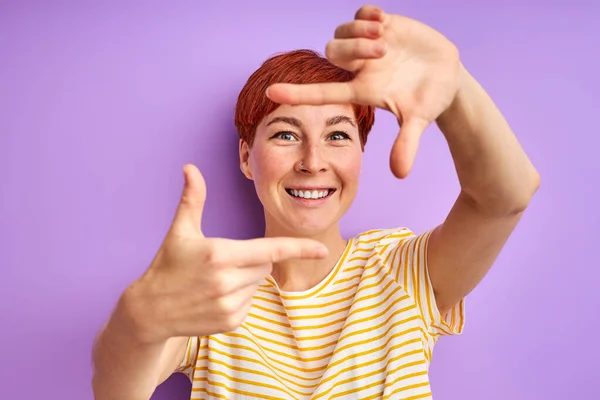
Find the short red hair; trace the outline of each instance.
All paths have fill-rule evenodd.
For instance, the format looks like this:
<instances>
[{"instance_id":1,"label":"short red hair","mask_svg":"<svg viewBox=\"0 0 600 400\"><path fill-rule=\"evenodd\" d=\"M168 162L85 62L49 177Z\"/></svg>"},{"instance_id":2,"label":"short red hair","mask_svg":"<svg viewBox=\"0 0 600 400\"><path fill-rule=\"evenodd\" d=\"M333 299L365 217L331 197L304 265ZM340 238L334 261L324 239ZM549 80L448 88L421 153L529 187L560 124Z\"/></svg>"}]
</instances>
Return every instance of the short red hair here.
<instances>
[{"instance_id":1,"label":"short red hair","mask_svg":"<svg viewBox=\"0 0 600 400\"><path fill-rule=\"evenodd\" d=\"M250 146L252 146L257 127L264 117L274 111L280 105L267 98L265 94L267 87L275 83L290 83L297 84L347 82L354 78L354 74L335 65L315 51L303 49L279 54L271 57L264 62L259 69L252 74L239 94L235 112L235 122L240 138ZM359 129L361 145L364 149L368 135L374 122L374 107L352 104Z\"/></svg>"}]
</instances>

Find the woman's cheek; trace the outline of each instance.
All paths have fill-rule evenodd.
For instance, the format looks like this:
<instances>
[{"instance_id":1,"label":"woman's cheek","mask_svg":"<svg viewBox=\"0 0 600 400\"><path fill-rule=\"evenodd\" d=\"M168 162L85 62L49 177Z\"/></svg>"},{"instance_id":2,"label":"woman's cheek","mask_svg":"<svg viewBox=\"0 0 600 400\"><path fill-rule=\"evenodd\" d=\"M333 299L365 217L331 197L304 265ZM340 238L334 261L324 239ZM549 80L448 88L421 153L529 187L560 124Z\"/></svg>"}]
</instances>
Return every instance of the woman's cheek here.
<instances>
[{"instance_id":1,"label":"woman's cheek","mask_svg":"<svg viewBox=\"0 0 600 400\"><path fill-rule=\"evenodd\" d=\"M277 185L287 173L285 170L285 162L277 154L273 154L273 152L258 152L254 154L252 171L256 187L261 194L265 194L271 190L273 190L272 187Z\"/></svg>"},{"instance_id":2,"label":"woman's cheek","mask_svg":"<svg viewBox=\"0 0 600 400\"><path fill-rule=\"evenodd\" d=\"M360 176L362 168L362 158L357 157L355 158L349 159L347 163L341 168L342 174L343 174L342 179L349 182L347 183L353 183L358 184L358 180Z\"/></svg>"}]
</instances>

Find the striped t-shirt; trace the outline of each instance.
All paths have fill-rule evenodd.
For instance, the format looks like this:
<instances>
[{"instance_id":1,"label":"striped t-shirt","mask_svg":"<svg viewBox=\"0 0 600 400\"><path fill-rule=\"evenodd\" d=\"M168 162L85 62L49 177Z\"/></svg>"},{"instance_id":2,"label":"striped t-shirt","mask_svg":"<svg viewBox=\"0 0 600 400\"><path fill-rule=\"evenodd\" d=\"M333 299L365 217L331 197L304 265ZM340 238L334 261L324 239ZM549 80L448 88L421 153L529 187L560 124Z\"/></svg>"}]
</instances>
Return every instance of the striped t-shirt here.
<instances>
[{"instance_id":1,"label":"striped t-shirt","mask_svg":"<svg viewBox=\"0 0 600 400\"><path fill-rule=\"evenodd\" d=\"M440 336L462 333L464 318L464 300L459 301L443 318L438 312L427 270L426 248L431 230L417 236L405 228L367 231L349 240L346 249L336 265L324 280L305 292L283 292L270 276L260 285L247 318L239 328L232 332L190 339L186 356L178 370L188 375L192 383L191 399L431 399L428 371L433 347Z\"/></svg>"}]
</instances>

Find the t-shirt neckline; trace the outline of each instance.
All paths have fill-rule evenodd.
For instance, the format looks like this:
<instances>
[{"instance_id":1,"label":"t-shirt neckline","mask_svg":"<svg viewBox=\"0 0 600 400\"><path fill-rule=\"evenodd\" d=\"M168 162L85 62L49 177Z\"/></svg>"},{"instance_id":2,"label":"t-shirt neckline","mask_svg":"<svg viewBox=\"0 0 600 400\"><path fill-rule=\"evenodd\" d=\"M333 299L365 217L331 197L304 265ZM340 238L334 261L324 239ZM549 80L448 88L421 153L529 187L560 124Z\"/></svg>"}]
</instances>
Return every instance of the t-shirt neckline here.
<instances>
[{"instance_id":1,"label":"t-shirt neckline","mask_svg":"<svg viewBox=\"0 0 600 400\"><path fill-rule=\"evenodd\" d=\"M340 257L338 259L335 265L325 278L316 285L309 289L302 291L285 291L279 288L274 278L269 275L266 279L278 292L282 299L288 301L295 301L302 300L314 297L324 290L325 288L329 286L336 276L350 253L355 241L354 238L350 238L347 242L346 246Z\"/></svg>"}]
</instances>

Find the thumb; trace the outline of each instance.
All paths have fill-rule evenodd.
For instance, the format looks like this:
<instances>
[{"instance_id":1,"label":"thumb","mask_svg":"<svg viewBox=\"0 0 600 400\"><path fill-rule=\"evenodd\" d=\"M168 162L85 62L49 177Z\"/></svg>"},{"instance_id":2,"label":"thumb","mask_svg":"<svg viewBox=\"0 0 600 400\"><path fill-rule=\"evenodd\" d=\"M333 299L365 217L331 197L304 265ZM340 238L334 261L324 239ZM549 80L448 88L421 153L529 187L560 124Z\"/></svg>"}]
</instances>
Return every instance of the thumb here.
<instances>
[{"instance_id":1,"label":"thumb","mask_svg":"<svg viewBox=\"0 0 600 400\"><path fill-rule=\"evenodd\" d=\"M201 233L201 220L206 197L206 185L203 177L198 168L191 164L187 164L183 168L185 182L183 190L173 223L173 227L181 229L190 229Z\"/></svg>"},{"instance_id":2,"label":"thumb","mask_svg":"<svg viewBox=\"0 0 600 400\"><path fill-rule=\"evenodd\" d=\"M393 145L390 157L390 167L394 175L398 178L402 179L407 177L413 166L421 135L430 123L422 118L413 118L408 119L402 123L400 131Z\"/></svg>"}]
</instances>

